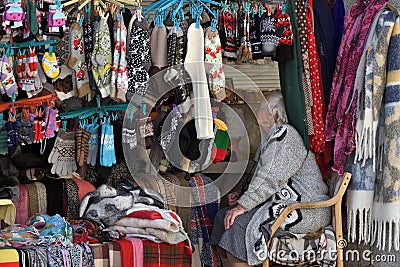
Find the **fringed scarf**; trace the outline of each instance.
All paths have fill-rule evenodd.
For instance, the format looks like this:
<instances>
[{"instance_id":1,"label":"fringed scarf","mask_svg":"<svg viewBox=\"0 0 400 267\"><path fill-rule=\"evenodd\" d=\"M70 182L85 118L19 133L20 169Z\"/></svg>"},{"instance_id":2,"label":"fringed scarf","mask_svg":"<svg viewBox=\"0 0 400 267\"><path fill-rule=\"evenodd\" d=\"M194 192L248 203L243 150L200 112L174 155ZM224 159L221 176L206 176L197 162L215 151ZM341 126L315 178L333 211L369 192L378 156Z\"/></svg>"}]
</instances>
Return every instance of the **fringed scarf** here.
<instances>
[{"instance_id":1,"label":"fringed scarf","mask_svg":"<svg viewBox=\"0 0 400 267\"><path fill-rule=\"evenodd\" d=\"M380 14L377 25L374 30L372 42L366 53L366 66L365 87L363 92L365 103L359 106L364 109L359 112L357 140L357 151L349 161L349 168L353 176L347 196L348 220L348 226L349 240L354 242L358 236L359 244L362 240L366 244L376 244L379 249L385 249L385 243L389 244L389 251L392 247L392 240L395 249L399 251L399 236L400 214L399 208L400 204L400 187L395 184L400 178L400 155L395 152L398 138L400 115L400 98L398 97L400 88L400 78L398 74L400 70L400 62L398 58L400 47L400 26L398 19L395 25L397 13L390 11L385 11ZM386 230L388 226L388 235Z\"/></svg>"},{"instance_id":2,"label":"fringed scarf","mask_svg":"<svg viewBox=\"0 0 400 267\"><path fill-rule=\"evenodd\" d=\"M193 245L200 249L200 255L201 265L204 266L214 267L219 266L219 261L215 249L211 248L210 240L211 232L215 215L219 208L219 204L220 194L218 188L212 184L212 180L208 177L202 174L195 174L190 180L189 182L193 196L195 207L191 208L191 241ZM209 203L208 203L209 200L215 200Z\"/></svg>"}]
</instances>

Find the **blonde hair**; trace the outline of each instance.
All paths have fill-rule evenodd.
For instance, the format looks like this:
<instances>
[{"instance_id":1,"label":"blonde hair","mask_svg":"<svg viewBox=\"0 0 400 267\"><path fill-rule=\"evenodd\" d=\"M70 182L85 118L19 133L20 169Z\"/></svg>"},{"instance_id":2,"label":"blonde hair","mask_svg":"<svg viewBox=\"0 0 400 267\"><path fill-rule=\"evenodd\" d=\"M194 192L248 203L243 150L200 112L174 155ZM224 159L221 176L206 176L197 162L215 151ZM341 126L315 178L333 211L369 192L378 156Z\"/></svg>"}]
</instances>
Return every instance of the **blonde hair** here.
<instances>
[{"instance_id":1,"label":"blonde hair","mask_svg":"<svg viewBox=\"0 0 400 267\"><path fill-rule=\"evenodd\" d=\"M289 123L288 122L285 106L284 101L282 94L280 90L277 90L273 91L269 91L265 93L264 94L268 104L268 106L276 123L281 124Z\"/></svg>"}]
</instances>

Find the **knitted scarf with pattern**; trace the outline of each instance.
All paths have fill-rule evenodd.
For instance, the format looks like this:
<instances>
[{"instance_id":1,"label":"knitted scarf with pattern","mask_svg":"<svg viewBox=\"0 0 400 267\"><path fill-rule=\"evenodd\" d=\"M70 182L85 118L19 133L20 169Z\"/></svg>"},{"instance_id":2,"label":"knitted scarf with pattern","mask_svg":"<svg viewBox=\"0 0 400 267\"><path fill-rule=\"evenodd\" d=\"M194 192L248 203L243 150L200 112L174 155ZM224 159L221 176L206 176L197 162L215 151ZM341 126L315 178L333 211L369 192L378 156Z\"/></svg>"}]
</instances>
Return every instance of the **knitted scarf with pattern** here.
<instances>
[{"instance_id":1,"label":"knitted scarf with pattern","mask_svg":"<svg viewBox=\"0 0 400 267\"><path fill-rule=\"evenodd\" d=\"M200 259L203 266L219 266L219 261L215 250L211 247L210 240L211 232L215 215L219 208L219 204L220 194L218 188L213 185L211 178L199 173L194 175L189 182L191 189L195 206L196 207L191 208L191 234L190 236L192 245L200 249ZM216 199L218 200L208 203L206 202L211 199ZM201 243L202 247L200 248Z\"/></svg>"},{"instance_id":2,"label":"knitted scarf with pattern","mask_svg":"<svg viewBox=\"0 0 400 267\"><path fill-rule=\"evenodd\" d=\"M400 171L400 156L397 152L398 134L400 114L400 100L399 96L400 84L400 63L399 59L400 47L400 22L397 13L390 11L384 11L380 15L376 26L373 30L374 34L372 41L367 50L365 85L360 95L364 95L365 103L359 106L365 108L359 111L360 117L358 123L357 142L359 146L353 156L355 160L347 163L353 177L347 194L348 226L349 240L354 242L358 235L358 241L367 244L375 244L380 249L400 249L400 212L398 208L400 204L400 187L395 185L399 183Z\"/></svg>"}]
</instances>

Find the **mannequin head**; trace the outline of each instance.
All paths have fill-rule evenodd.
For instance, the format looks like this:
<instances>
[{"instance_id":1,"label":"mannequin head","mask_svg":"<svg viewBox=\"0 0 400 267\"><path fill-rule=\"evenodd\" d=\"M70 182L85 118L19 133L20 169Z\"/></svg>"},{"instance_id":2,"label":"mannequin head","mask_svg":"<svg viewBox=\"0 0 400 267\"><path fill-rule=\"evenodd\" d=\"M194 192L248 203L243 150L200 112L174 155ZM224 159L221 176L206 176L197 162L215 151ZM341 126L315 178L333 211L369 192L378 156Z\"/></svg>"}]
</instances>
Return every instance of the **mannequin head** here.
<instances>
[{"instance_id":1,"label":"mannequin head","mask_svg":"<svg viewBox=\"0 0 400 267\"><path fill-rule=\"evenodd\" d=\"M288 122L285 108L284 101L282 95L280 91L272 91L265 94L266 101L263 102L258 110L257 115L257 122L263 129L268 134L271 128L275 124L283 124Z\"/></svg>"}]
</instances>

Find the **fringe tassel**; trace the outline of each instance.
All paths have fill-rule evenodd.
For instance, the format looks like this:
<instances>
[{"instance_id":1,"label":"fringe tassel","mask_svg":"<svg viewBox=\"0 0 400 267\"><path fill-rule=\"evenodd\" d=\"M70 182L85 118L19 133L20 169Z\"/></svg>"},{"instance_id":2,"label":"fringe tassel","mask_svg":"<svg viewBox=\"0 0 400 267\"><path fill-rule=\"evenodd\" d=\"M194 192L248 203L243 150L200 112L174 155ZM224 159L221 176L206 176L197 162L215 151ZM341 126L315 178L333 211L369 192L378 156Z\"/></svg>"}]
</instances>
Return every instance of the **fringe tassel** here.
<instances>
[{"instance_id":1,"label":"fringe tassel","mask_svg":"<svg viewBox=\"0 0 400 267\"><path fill-rule=\"evenodd\" d=\"M348 240L353 243L358 239L358 242L360 245L363 240L364 244L369 244L371 240L372 220L372 214L371 209L358 209L354 210L348 210L347 215L348 221L347 225L348 233ZM358 234L356 233L358 228Z\"/></svg>"},{"instance_id":2,"label":"fringe tassel","mask_svg":"<svg viewBox=\"0 0 400 267\"><path fill-rule=\"evenodd\" d=\"M388 251L391 251L392 247L396 251L400 251L400 220L393 220L391 221L375 221L373 224L373 231L374 233L372 239L371 245L375 243L376 247L380 250L386 250L386 243L388 246Z\"/></svg>"}]
</instances>

